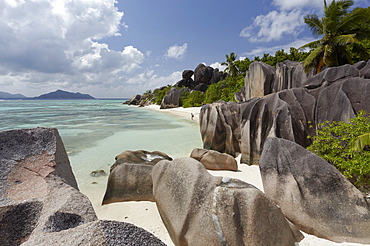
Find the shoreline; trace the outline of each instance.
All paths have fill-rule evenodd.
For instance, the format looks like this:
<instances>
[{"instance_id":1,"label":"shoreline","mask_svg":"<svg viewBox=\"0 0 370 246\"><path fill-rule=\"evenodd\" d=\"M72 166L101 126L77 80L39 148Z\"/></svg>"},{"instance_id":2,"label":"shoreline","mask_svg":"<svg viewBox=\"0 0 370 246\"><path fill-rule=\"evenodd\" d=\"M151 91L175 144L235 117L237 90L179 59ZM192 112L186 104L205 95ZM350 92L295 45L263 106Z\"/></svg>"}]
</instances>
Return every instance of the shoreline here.
<instances>
[{"instance_id":1,"label":"shoreline","mask_svg":"<svg viewBox=\"0 0 370 246\"><path fill-rule=\"evenodd\" d=\"M102 186L98 189L88 189L85 187L81 191L88 196L92 204L99 219L122 221L133 224L150 232L163 241L166 245L170 246L174 245L162 221L156 206L155 202L144 201L140 202L126 202L114 203L102 206L101 203L103 198L100 194L104 195L106 187L107 177L105 179L105 186ZM263 191L262 181L258 165L249 166L245 164L240 164L240 157L237 157L238 167L238 171L214 171L208 170L209 173L215 176L221 176L239 179L251 184ZM152 105L148 106L145 106L146 109L154 110L166 113L194 123L199 124L199 115L201 107L185 108L160 109L158 105ZM337 243L303 233L305 237L297 246L370 246L370 244L346 243ZM191 119L191 113L194 114L194 120Z\"/></svg>"},{"instance_id":2,"label":"shoreline","mask_svg":"<svg viewBox=\"0 0 370 246\"><path fill-rule=\"evenodd\" d=\"M156 105L152 104L152 105L142 107L142 108L147 109L153 110L165 113L185 119L199 124L199 117L200 111L202 107L195 107L183 108L183 107L164 109L160 109L160 105ZM191 114L195 115L194 116L192 120Z\"/></svg>"}]
</instances>

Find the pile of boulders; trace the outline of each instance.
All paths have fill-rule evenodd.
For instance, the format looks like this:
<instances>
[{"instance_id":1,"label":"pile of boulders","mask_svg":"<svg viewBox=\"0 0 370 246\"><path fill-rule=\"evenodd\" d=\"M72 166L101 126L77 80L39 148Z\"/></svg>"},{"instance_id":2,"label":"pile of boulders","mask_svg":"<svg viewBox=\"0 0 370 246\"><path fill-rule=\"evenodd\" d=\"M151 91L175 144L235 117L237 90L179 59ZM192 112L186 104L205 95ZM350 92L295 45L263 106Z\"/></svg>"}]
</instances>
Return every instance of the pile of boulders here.
<instances>
[{"instance_id":1,"label":"pile of boulders","mask_svg":"<svg viewBox=\"0 0 370 246\"><path fill-rule=\"evenodd\" d=\"M161 109L175 108L180 106L180 100L185 91L190 94L193 91L199 91L203 93L207 90L210 85L218 82L225 79L228 73L221 72L218 68L215 69L209 66L207 66L201 63L196 68L194 71L190 70L184 70L182 74L182 79L174 84L174 87L170 89L164 97L161 103ZM148 95L138 95L140 94L134 96L129 100L123 103L130 105L146 106L153 103L153 101L148 99ZM154 90L163 90L167 87L162 87Z\"/></svg>"},{"instance_id":2,"label":"pile of boulders","mask_svg":"<svg viewBox=\"0 0 370 246\"><path fill-rule=\"evenodd\" d=\"M61 139L56 129L45 128L0 131L0 245L8 246L25 245L43 245L47 246L54 245L134 245L166 245L156 237L143 229L127 223L114 221L98 220L89 199L78 190L77 184Z\"/></svg>"},{"instance_id":3,"label":"pile of boulders","mask_svg":"<svg viewBox=\"0 0 370 246\"><path fill-rule=\"evenodd\" d=\"M154 201L171 238L175 245L293 245L304 237L299 230L337 242L370 243L370 209L364 195L359 191L338 171L326 162L294 142L279 138L269 138L266 142L260 160L260 168L265 193L248 183L234 178L213 176L206 170L235 170L233 157L223 153L198 149L193 149L192 158L183 158L173 159L162 152L134 151L125 151L116 157L116 162L112 165L103 204L125 201ZM0 183L0 242L4 245L164 245L159 239L143 229L124 222L98 220L91 204L87 197L79 191L62 142L56 129L46 128L37 128L0 132L0 163L2 169Z\"/></svg>"},{"instance_id":4,"label":"pile of boulders","mask_svg":"<svg viewBox=\"0 0 370 246\"><path fill-rule=\"evenodd\" d=\"M370 111L370 60L367 62L361 62L354 65L346 65L339 67L328 68L314 76L305 75L301 63L279 63L276 70L266 64L259 62L252 63L246 76L245 85L237 96L241 103L225 102L218 102L203 106L200 113L200 127L204 148L211 149L230 154L234 156L238 153L242 153L241 162L249 164L258 164L259 159L265 142L268 137L279 137L295 142L306 148L312 142L307 136L315 135L317 124L327 121L342 121L347 122L361 110Z\"/></svg>"}]
</instances>

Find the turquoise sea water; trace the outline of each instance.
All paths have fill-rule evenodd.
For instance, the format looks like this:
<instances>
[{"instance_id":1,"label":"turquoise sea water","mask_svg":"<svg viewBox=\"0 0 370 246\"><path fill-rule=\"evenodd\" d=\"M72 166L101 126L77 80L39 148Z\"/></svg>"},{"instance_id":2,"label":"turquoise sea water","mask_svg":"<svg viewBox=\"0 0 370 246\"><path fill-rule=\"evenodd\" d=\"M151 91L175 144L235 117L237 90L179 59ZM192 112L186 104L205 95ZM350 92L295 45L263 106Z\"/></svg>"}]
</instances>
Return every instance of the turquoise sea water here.
<instances>
[{"instance_id":1,"label":"turquoise sea water","mask_svg":"<svg viewBox=\"0 0 370 246\"><path fill-rule=\"evenodd\" d=\"M91 171L102 169L109 173L109 168L114 162L115 156L126 150L137 150L142 149L150 151L158 150L164 152L174 158L188 156L193 148L198 148L202 146L198 124L184 119L161 112L121 104L125 100L17 100L0 101L0 131L14 129L40 127L50 127L57 128L62 138L74 172L80 187L90 187L92 183L106 183L106 177L97 178L89 176Z\"/></svg>"}]
</instances>

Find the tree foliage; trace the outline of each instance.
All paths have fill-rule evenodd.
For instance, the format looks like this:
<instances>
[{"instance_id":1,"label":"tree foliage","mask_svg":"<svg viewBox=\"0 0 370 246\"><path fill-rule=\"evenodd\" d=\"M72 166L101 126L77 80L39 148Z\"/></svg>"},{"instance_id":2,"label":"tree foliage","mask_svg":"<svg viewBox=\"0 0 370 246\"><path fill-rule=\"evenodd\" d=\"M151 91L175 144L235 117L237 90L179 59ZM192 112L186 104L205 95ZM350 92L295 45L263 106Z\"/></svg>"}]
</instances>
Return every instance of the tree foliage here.
<instances>
[{"instance_id":1,"label":"tree foliage","mask_svg":"<svg viewBox=\"0 0 370 246\"><path fill-rule=\"evenodd\" d=\"M335 167L345 175L356 187L365 192L370 192L370 150L369 145L363 145L360 150L354 148L352 144L354 141L358 141L370 132L370 116L364 111L360 111L356 117L350 120L350 123L340 122L325 122L318 127L322 127L317 130L317 135L312 137L314 141L307 149L317 154Z\"/></svg>"},{"instance_id":2,"label":"tree foliage","mask_svg":"<svg viewBox=\"0 0 370 246\"><path fill-rule=\"evenodd\" d=\"M284 50L284 49L276 51L275 55L264 54L262 58L258 57L258 56L251 60L247 58L236 60L238 56L233 52L225 56L227 62L221 63L228 66L225 71L229 74L225 79L209 86L205 94L198 92L196 94L190 93L192 94L185 93L180 100L180 105L184 105L188 107L210 103L217 101L235 101L234 94L236 92L240 92L242 87L244 84L244 78L249 69L250 63L257 61L261 61L275 67L277 63L288 60L302 62L310 53L301 51L295 48L291 47L288 54ZM152 93L156 104L161 104L163 98L172 86L168 85L167 87L161 90L157 89ZM200 102L201 98L204 98L201 104Z\"/></svg>"},{"instance_id":3,"label":"tree foliage","mask_svg":"<svg viewBox=\"0 0 370 246\"><path fill-rule=\"evenodd\" d=\"M333 0L329 5L324 1L324 16L320 19L316 14L304 16L304 20L312 32L314 36L321 39L308 43L300 48L308 48L312 49L311 54L304 60L304 66L307 71L314 67L318 74L324 66L330 67L334 66L338 66L346 64L353 64L355 58L366 60L370 58L370 53L368 48L362 40L369 39L370 35L369 28L369 9L357 8L350 12L349 9L354 4L353 0L341 0L337 1Z\"/></svg>"},{"instance_id":4,"label":"tree foliage","mask_svg":"<svg viewBox=\"0 0 370 246\"><path fill-rule=\"evenodd\" d=\"M204 97L205 97L203 93L199 91L194 91L187 95L182 97L182 107L186 108L191 107L197 107L202 106L204 101Z\"/></svg>"},{"instance_id":5,"label":"tree foliage","mask_svg":"<svg viewBox=\"0 0 370 246\"><path fill-rule=\"evenodd\" d=\"M292 61L303 62L309 54L308 52L301 51L293 47L291 47L288 54L283 49L276 51L275 55L273 56L269 54L264 54L261 58L258 56L254 58L254 61L260 61L265 63L273 67L276 67L276 64L288 60Z\"/></svg>"},{"instance_id":6,"label":"tree foliage","mask_svg":"<svg viewBox=\"0 0 370 246\"><path fill-rule=\"evenodd\" d=\"M158 89L154 90L154 98L155 98L154 100L155 104L160 105L164 97L165 96L166 96L168 92L172 87L173 86L168 86L162 89Z\"/></svg>"},{"instance_id":7,"label":"tree foliage","mask_svg":"<svg viewBox=\"0 0 370 246\"><path fill-rule=\"evenodd\" d=\"M235 63L237 56L234 52L231 52L230 55L225 55L226 59L226 62L221 63L221 65L225 65L227 66L225 70L231 77L236 77L239 73L238 67L235 64Z\"/></svg>"},{"instance_id":8,"label":"tree foliage","mask_svg":"<svg viewBox=\"0 0 370 246\"><path fill-rule=\"evenodd\" d=\"M214 84L210 85L205 94L205 98L204 103L206 104L211 103L217 101L223 101L227 102L230 101L234 101L235 103L235 99L234 96L235 92L240 92L241 89L244 84L244 75L240 75L236 77L226 77L226 79Z\"/></svg>"}]
</instances>

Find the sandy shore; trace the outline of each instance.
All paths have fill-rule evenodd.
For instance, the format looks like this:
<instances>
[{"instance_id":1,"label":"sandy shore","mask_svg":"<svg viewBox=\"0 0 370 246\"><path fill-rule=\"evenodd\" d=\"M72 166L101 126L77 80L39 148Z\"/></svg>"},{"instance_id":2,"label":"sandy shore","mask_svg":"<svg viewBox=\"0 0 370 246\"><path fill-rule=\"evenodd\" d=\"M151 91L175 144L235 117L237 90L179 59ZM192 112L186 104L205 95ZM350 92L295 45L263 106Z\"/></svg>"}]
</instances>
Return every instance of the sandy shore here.
<instances>
[{"instance_id":1,"label":"sandy shore","mask_svg":"<svg viewBox=\"0 0 370 246\"><path fill-rule=\"evenodd\" d=\"M145 106L144 109L149 109L159 111L165 113L166 113L192 121L199 123L199 115L201 107L196 107L184 108L180 107L178 108L164 109L160 109L160 106L158 105L151 105L149 106ZM194 116L192 119L192 115Z\"/></svg>"},{"instance_id":2,"label":"sandy shore","mask_svg":"<svg viewBox=\"0 0 370 246\"><path fill-rule=\"evenodd\" d=\"M159 238L166 244L170 246L174 245L171 240L165 227L162 222L155 203L151 202L128 202L118 203L101 206L102 198L104 196L105 186L100 186L100 188L81 190L84 193L89 197L100 220L101 219L116 220L131 223L143 228L152 233ZM253 185L263 191L263 188L260 174L258 166L250 166L239 163L239 169L237 172L225 171L209 171L212 175L236 178L240 179ZM146 107L146 109L159 110L162 112L171 114L178 117L199 123L199 117L200 107L190 108L181 108L160 110L158 105L154 105ZM299 246L357 246L364 245L366 244L343 243L336 243L305 234L305 238L299 244ZM191 118L191 113L194 115L194 119Z\"/></svg>"}]
</instances>

